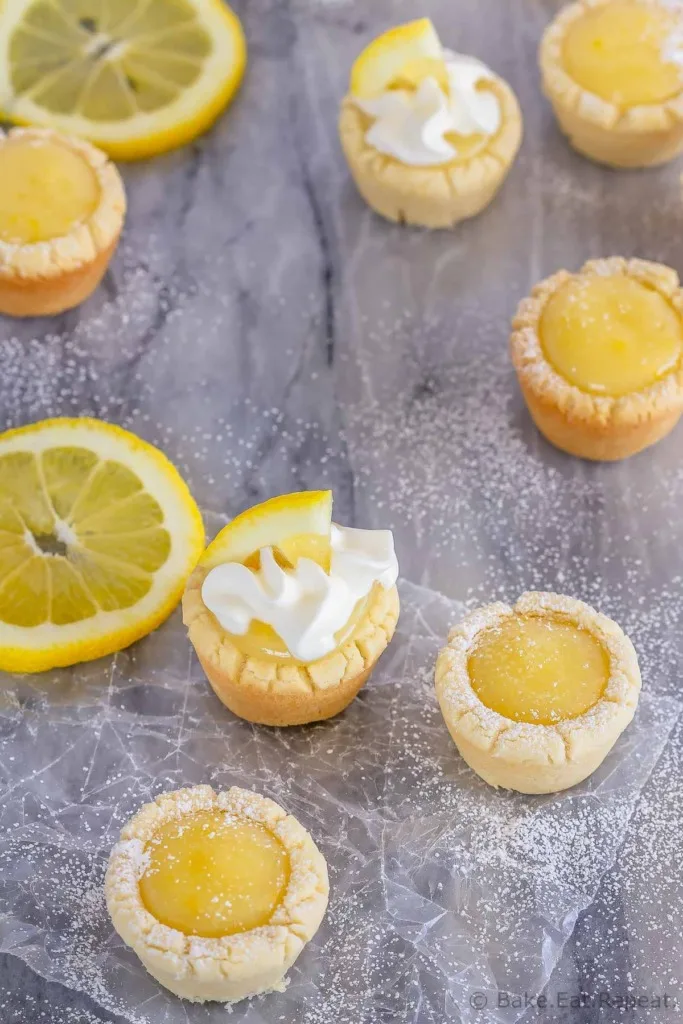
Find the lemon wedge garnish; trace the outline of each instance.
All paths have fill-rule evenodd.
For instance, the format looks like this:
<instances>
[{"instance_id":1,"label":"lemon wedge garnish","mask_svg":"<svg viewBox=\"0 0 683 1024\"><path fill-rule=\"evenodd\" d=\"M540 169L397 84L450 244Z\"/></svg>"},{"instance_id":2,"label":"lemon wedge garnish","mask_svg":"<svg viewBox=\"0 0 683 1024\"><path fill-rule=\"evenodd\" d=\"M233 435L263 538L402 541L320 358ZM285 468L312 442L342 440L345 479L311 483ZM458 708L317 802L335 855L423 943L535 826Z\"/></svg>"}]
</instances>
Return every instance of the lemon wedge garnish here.
<instances>
[{"instance_id":1,"label":"lemon wedge garnish","mask_svg":"<svg viewBox=\"0 0 683 1024\"><path fill-rule=\"evenodd\" d=\"M56 3L51 0L5 0L0 5L0 109L5 117L18 123L40 125L87 138L119 160L136 159L160 153L190 141L213 123L240 85L246 62L246 43L239 19L222 0L78 0L72 3Z\"/></svg>"},{"instance_id":2,"label":"lemon wedge garnish","mask_svg":"<svg viewBox=\"0 0 683 1024\"><path fill-rule=\"evenodd\" d=\"M199 563L208 569L227 562L251 563L263 547L273 547L275 555L286 565L294 566L300 557L312 558L328 572L331 553L330 545L332 505L332 491L307 491L278 496L251 508L239 515L223 528L204 553Z\"/></svg>"},{"instance_id":3,"label":"lemon wedge garnish","mask_svg":"<svg viewBox=\"0 0 683 1024\"><path fill-rule=\"evenodd\" d=\"M383 92L391 86L406 83L415 86L428 74L434 75L442 86L447 86L447 75L442 46L430 18L423 18L393 28L373 40L359 56L352 67L350 82L350 92L359 99L369 99Z\"/></svg>"},{"instance_id":4,"label":"lemon wedge garnish","mask_svg":"<svg viewBox=\"0 0 683 1024\"><path fill-rule=\"evenodd\" d=\"M34 672L95 658L123 648L151 631L168 616L179 600L186 580L198 560L205 542L201 515L178 471L158 449L116 426L92 419L55 419L0 434L0 670Z\"/></svg>"}]
</instances>

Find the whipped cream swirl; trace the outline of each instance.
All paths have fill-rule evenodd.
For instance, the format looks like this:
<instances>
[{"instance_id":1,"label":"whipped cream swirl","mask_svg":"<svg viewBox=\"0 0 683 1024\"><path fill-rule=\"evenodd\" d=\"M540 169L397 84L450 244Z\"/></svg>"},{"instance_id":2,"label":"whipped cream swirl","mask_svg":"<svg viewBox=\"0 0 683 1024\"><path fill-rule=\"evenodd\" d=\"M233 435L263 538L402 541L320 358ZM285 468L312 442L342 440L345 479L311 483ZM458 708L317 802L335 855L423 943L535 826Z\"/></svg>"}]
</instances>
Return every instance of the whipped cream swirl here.
<instances>
[{"instance_id":1,"label":"whipped cream swirl","mask_svg":"<svg viewBox=\"0 0 683 1024\"><path fill-rule=\"evenodd\" d=\"M391 531L343 528L333 524L331 530L331 561L329 573L311 559L301 558L293 570L286 570L279 566L270 546L260 550L260 570L256 572L239 563L225 563L210 570L202 585L202 600L227 632L239 636L246 634L253 620L261 621L272 627L285 643L293 657L305 662L316 661L339 646L335 636L348 622L358 601L368 596L375 582L388 589L397 581L398 567Z\"/></svg>"},{"instance_id":2,"label":"whipped cream swirl","mask_svg":"<svg viewBox=\"0 0 683 1024\"><path fill-rule=\"evenodd\" d=\"M683 69L683 24L678 24L674 29L667 37L661 51L661 58L666 63L672 63ZM681 14L679 5L680 0L677 0L676 6Z\"/></svg>"},{"instance_id":3,"label":"whipped cream swirl","mask_svg":"<svg viewBox=\"0 0 683 1024\"><path fill-rule=\"evenodd\" d=\"M491 136L498 132L502 117L500 102L492 91L477 89L479 82L495 80L495 75L486 65L472 57L444 50L449 86L448 96L432 76L426 77L415 91L389 90L371 100L354 100L360 110L375 120L364 136L367 143L379 151L407 165L425 166L449 163L458 156L457 145L445 137L453 132L465 137L480 134Z\"/></svg>"}]
</instances>

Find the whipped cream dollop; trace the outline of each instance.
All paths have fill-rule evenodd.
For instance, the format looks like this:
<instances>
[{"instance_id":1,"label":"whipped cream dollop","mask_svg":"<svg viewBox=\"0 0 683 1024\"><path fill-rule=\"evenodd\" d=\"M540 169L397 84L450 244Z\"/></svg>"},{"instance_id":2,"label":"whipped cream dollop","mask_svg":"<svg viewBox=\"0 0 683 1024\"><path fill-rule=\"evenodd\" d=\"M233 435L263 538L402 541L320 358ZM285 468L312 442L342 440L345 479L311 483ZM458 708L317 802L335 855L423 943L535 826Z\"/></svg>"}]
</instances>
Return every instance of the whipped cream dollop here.
<instances>
[{"instance_id":1,"label":"whipped cream dollop","mask_svg":"<svg viewBox=\"0 0 683 1024\"><path fill-rule=\"evenodd\" d=\"M479 82L495 80L495 75L486 65L472 57L444 50L449 87L448 96L433 76L426 77L415 91L403 90L389 90L369 100L354 100L359 109L375 121L364 135L367 143L379 151L411 166L423 166L448 163L458 156L457 145L444 137L450 133L468 136L479 134L491 136L498 132L502 117L500 102L492 91L477 89Z\"/></svg>"},{"instance_id":2,"label":"whipped cream dollop","mask_svg":"<svg viewBox=\"0 0 683 1024\"><path fill-rule=\"evenodd\" d=\"M666 63L672 63L683 69L683 23L678 25L667 37L661 51L661 58ZM677 0L677 8L683 16L683 12L679 5L681 0Z\"/></svg>"},{"instance_id":3,"label":"whipped cream dollop","mask_svg":"<svg viewBox=\"0 0 683 1024\"><path fill-rule=\"evenodd\" d=\"M391 531L343 528L333 524L331 530L331 560L329 573L311 559L301 557L293 569L283 569L277 562L270 546L260 550L260 570L254 571L239 563L225 563L210 570L202 585L202 600L226 631L238 636L246 634L253 620L261 621L272 627L285 643L293 656L304 662L318 660L339 646L335 636L348 622L358 601L368 596L375 582L388 589L398 580L398 566Z\"/></svg>"}]
</instances>

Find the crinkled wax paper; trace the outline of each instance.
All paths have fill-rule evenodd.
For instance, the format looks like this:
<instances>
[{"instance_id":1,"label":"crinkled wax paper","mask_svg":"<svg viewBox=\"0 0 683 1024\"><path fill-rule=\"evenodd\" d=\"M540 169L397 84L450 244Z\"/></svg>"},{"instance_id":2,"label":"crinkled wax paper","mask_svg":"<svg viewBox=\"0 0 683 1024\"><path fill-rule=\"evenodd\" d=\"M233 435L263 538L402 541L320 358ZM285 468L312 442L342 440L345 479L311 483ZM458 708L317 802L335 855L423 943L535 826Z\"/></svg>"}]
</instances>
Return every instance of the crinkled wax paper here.
<instances>
[{"instance_id":1,"label":"crinkled wax paper","mask_svg":"<svg viewBox=\"0 0 683 1024\"><path fill-rule=\"evenodd\" d=\"M635 720L596 775L566 794L536 798L492 790L471 773L457 755L437 707L432 684L433 659L462 608L432 592L404 583L398 633L367 687L344 715L327 723L288 731L254 727L235 718L214 697L188 644L179 614L141 644L110 659L41 677L7 679L1 708L2 836L0 843L0 948L18 955L40 974L81 991L130 1022L209 1024L226 1018L224 1006L184 1004L158 987L111 929L101 889L108 853L128 815L161 791L202 782L253 787L278 800L310 829L330 864L331 900L326 920L291 972L288 991L235 1005L230 1020L247 1024L379 1024L383 1022L512 1022L522 1014L497 993L538 992L545 983L576 920L614 860L639 793L660 754L680 707L673 700L643 697Z\"/></svg>"}]
</instances>

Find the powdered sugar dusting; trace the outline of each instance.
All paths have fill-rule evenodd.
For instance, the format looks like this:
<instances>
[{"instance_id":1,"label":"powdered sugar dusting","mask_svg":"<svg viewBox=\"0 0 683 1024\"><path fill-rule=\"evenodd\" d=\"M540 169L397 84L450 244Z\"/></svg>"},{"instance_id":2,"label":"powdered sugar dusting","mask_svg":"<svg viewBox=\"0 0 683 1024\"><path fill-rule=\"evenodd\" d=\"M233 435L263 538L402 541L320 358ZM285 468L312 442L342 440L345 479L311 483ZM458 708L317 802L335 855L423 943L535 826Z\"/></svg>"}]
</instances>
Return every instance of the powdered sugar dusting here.
<instances>
[{"instance_id":1,"label":"powdered sugar dusting","mask_svg":"<svg viewBox=\"0 0 683 1024\"><path fill-rule=\"evenodd\" d=\"M571 943L572 956L586 965L586 991L599 991L607 988L624 993L639 991L668 999L666 1004L646 1006L640 1011L643 1021L657 1021L669 1015L674 1019L683 1002L683 993L680 966L680 834L676 828L662 827L662 823L676 820L683 798L682 734L680 723L640 800L634 820L616 864L603 880L598 904L581 916ZM606 1020L619 1020L617 1009ZM595 958L594 951L599 943L601 956Z\"/></svg>"},{"instance_id":2,"label":"powdered sugar dusting","mask_svg":"<svg viewBox=\"0 0 683 1024\"><path fill-rule=\"evenodd\" d=\"M217 703L194 659L189 660L183 628L176 618L160 630L168 667L162 679L147 673L145 645L112 659L109 689L102 691L99 675L84 669L77 704L64 676L53 674L49 704L43 695L43 680L17 682L6 712L6 760L13 776L5 798L5 836L0 842L0 868L9 888L4 902L5 944L40 973L86 993L102 1007L133 1024L152 1019L181 1024L220 1020L223 1008L184 1005L159 988L111 930L101 884L109 852L128 816L158 792L208 781L220 790L237 783L271 795L308 828L330 864L331 903L322 927L290 972L287 992L234 1006L233 1018L251 1024L296 1019L305 1024L357 1024L388 1005L412 1021L425 999L435 1007L445 998L462 1007L475 987L497 985L541 988L569 933L577 912L586 905L616 855L637 796L660 752L679 707L672 701L643 699L637 718L594 778L567 794L533 800L487 788L459 760L436 705L432 679L435 654L463 609L431 592L403 584L399 629L369 687L344 715L326 724L298 730L266 730L238 721ZM22 824L28 805L36 826Z\"/></svg>"}]
</instances>

